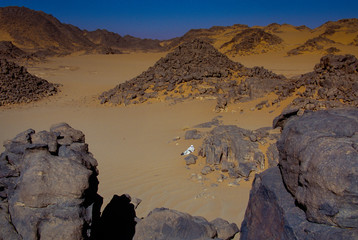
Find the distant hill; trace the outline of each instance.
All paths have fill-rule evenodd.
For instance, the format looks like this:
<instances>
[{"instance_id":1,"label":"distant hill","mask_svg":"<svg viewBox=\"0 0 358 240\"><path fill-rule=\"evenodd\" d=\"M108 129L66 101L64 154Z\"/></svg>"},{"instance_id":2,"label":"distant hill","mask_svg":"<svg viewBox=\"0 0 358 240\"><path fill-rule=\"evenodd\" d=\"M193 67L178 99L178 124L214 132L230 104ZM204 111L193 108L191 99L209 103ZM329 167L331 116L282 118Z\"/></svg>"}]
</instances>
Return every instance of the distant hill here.
<instances>
[{"instance_id":1,"label":"distant hill","mask_svg":"<svg viewBox=\"0 0 358 240\"><path fill-rule=\"evenodd\" d=\"M159 40L143 39L127 36L123 37L118 34L104 30L88 31L79 29L79 28L70 24L64 24L54 17L41 11L36 11L23 7L17 7L6 7L0 8L0 41L10 41L16 46L31 53L38 52L42 55L48 55L67 54L80 51L88 52L111 53L118 53L122 51L131 51L135 50L150 51L158 51L162 50Z\"/></svg>"},{"instance_id":2,"label":"distant hill","mask_svg":"<svg viewBox=\"0 0 358 240\"><path fill-rule=\"evenodd\" d=\"M0 11L0 41L10 42L17 47L29 54L40 58L48 56L69 54L75 52L108 54L138 51L171 51L183 43L198 39L209 43L221 52L232 57L236 56L272 53L288 56L303 54L349 53L352 47L358 46L358 19L353 18L327 22L314 29L303 26L294 26L287 24L281 24L273 23L266 26L252 26L237 24L230 26L216 26L206 29L192 29L182 36L164 41L137 38L129 35L124 36L102 29L92 31L82 30L70 24L64 24L51 15L40 11L36 11L23 7L2 7Z\"/></svg>"}]
</instances>

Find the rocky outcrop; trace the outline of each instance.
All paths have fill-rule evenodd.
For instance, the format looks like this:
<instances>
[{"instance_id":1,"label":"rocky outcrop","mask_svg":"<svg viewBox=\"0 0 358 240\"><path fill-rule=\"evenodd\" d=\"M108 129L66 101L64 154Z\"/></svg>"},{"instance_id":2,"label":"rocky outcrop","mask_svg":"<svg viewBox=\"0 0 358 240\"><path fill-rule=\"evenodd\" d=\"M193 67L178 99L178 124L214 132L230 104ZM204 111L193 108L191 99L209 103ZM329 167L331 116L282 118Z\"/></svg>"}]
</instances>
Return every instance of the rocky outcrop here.
<instances>
[{"instance_id":1,"label":"rocky outcrop","mask_svg":"<svg viewBox=\"0 0 358 240\"><path fill-rule=\"evenodd\" d=\"M309 73L304 74L292 84L290 86L286 86L288 90L294 86L297 89L301 87L305 87L305 91L302 92L298 98L294 99L288 108L294 108L308 110L318 110L341 107L349 105L350 106L358 106L358 61L356 57L352 55L328 55L321 58L319 63L314 67L314 71Z\"/></svg>"},{"instance_id":2,"label":"rocky outcrop","mask_svg":"<svg viewBox=\"0 0 358 240\"><path fill-rule=\"evenodd\" d=\"M258 148L258 143L250 140L250 135L253 135L252 131L243 129L233 125L222 125L213 129L205 139L204 139L200 155L206 158L206 165L218 165L221 171L228 172L229 176L233 178L248 177L251 172L257 170L264 168L264 155Z\"/></svg>"},{"instance_id":3,"label":"rocky outcrop","mask_svg":"<svg viewBox=\"0 0 358 240\"><path fill-rule=\"evenodd\" d=\"M274 167L255 177L250 195L250 199L242 227L241 239L260 239L264 238L285 239L356 239L358 235L358 191L357 187L358 181L358 139L357 135L358 129L358 110L349 108L306 113L300 117L293 117L284 124L282 135L277 144L279 152L279 169Z\"/></svg>"},{"instance_id":4,"label":"rocky outcrop","mask_svg":"<svg viewBox=\"0 0 358 240\"><path fill-rule=\"evenodd\" d=\"M5 59L0 59L0 106L5 105L19 103L26 103L37 100L56 94L58 91L58 85L49 82L45 80L32 75L28 73L25 67L17 65L16 63L10 62Z\"/></svg>"},{"instance_id":5,"label":"rocky outcrop","mask_svg":"<svg viewBox=\"0 0 358 240\"><path fill-rule=\"evenodd\" d=\"M243 55L260 54L273 49L273 47L278 45L282 43L283 41L281 38L273 34L264 31L264 30L257 28L251 28L242 31L233 37L230 41L223 44L220 49L225 51L226 54Z\"/></svg>"},{"instance_id":6,"label":"rocky outcrop","mask_svg":"<svg viewBox=\"0 0 358 240\"><path fill-rule=\"evenodd\" d=\"M259 147L260 145L264 145L270 142L275 142L276 136L270 132L271 128L263 128L253 131L240 128L234 125L219 125L210 131L205 138L198 154L206 158L206 165L201 172L204 174L208 174L215 170L221 171L223 173L227 173L229 178L248 178L251 172L261 172L265 167L265 153L270 160L270 164L278 163L278 156L275 146L270 147L266 152L262 152Z\"/></svg>"},{"instance_id":7,"label":"rocky outcrop","mask_svg":"<svg viewBox=\"0 0 358 240\"><path fill-rule=\"evenodd\" d=\"M209 223L204 217L194 217L188 214L165 208L157 208L150 212L147 217L137 223L136 230L133 240L150 239L165 240L163 239L184 240L189 240L224 239L232 239L239 230L236 224L232 224L222 219L216 219Z\"/></svg>"},{"instance_id":8,"label":"rocky outcrop","mask_svg":"<svg viewBox=\"0 0 358 240\"><path fill-rule=\"evenodd\" d=\"M92 213L100 210L98 204L101 200L97 193L98 179L97 162L88 151L88 146L85 142L85 136L81 131L73 129L68 124L63 123L51 127L50 131L36 132L30 129L19 134L14 138L4 143L5 151L0 156L0 216L1 220L0 239L85 239L89 237L92 221Z\"/></svg>"}]
</instances>

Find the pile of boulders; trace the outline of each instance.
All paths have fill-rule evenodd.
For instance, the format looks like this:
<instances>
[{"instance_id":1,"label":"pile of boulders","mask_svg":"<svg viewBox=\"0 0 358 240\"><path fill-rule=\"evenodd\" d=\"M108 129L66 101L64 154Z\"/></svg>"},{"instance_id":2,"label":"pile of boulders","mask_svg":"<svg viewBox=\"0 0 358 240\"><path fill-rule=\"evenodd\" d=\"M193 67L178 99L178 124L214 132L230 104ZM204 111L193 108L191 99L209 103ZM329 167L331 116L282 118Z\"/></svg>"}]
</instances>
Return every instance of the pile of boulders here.
<instances>
[{"instance_id":1,"label":"pile of boulders","mask_svg":"<svg viewBox=\"0 0 358 240\"><path fill-rule=\"evenodd\" d=\"M102 104L108 102L115 105L124 104L124 105L141 103L155 99L175 101L190 98L206 97L218 99L218 103L217 110L225 108L227 103L239 100L243 98L251 99L261 96L274 90L277 86L282 84L284 80L284 76L279 76L261 67L247 68L242 65L231 60L208 43L201 40L193 40L193 41L182 44L164 58L160 59L155 65L135 78L125 82L108 91L101 94L99 98Z\"/></svg>"},{"instance_id":2,"label":"pile of boulders","mask_svg":"<svg viewBox=\"0 0 358 240\"><path fill-rule=\"evenodd\" d=\"M9 61L5 59L0 59L0 106L4 105L22 103L27 103L41 99L45 97L52 96L58 92L58 85L54 84L30 74L26 69L26 68L15 63Z\"/></svg>"},{"instance_id":3,"label":"pile of boulders","mask_svg":"<svg viewBox=\"0 0 358 240\"><path fill-rule=\"evenodd\" d=\"M358 112L356 108L347 108L345 109L335 109L305 113L301 117L293 116L284 124L281 137L277 144L279 152L279 167L273 167L256 176L250 194L250 198L241 230L241 239L358 239L358 207L357 203L358 195Z\"/></svg>"}]
</instances>

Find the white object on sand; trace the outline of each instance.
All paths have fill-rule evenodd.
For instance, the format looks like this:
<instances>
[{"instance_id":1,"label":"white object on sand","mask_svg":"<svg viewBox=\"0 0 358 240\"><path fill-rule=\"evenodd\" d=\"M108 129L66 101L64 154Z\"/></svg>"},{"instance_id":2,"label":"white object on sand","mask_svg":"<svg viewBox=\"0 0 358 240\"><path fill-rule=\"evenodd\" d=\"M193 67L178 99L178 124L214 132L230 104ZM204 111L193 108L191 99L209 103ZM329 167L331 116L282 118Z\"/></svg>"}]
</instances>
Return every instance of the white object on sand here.
<instances>
[{"instance_id":1,"label":"white object on sand","mask_svg":"<svg viewBox=\"0 0 358 240\"><path fill-rule=\"evenodd\" d=\"M187 155L193 152L194 152L195 149L193 145L191 145L187 150L180 154L183 155Z\"/></svg>"}]
</instances>

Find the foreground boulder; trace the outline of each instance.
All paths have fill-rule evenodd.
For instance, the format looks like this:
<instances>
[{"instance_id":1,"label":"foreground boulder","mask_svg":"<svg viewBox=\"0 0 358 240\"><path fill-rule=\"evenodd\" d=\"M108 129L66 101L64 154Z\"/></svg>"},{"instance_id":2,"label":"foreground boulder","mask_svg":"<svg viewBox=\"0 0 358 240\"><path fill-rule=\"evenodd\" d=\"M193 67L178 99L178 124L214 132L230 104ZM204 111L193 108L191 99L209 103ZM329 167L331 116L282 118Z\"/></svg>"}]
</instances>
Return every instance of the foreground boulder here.
<instances>
[{"instance_id":1,"label":"foreground boulder","mask_svg":"<svg viewBox=\"0 0 358 240\"><path fill-rule=\"evenodd\" d=\"M4 143L5 151L0 156L0 239L83 239L89 237L93 212L99 209L98 205L101 199L97 194L98 180L97 162L88 151L88 146L85 142L84 134L80 131L74 129L64 123L53 126L50 131L35 132L31 129L21 133L11 140Z\"/></svg>"},{"instance_id":2,"label":"foreground boulder","mask_svg":"<svg viewBox=\"0 0 358 240\"><path fill-rule=\"evenodd\" d=\"M321 111L313 113L304 114L301 118L289 121L284 127L281 138L278 143L278 147L280 154L280 159L279 161L283 179L289 192L294 195L299 205L305 209L306 215L309 221L345 228L354 228L358 229L358 206L357 202L358 196L358 109L338 109L340 110Z\"/></svg>"},{"instance_id":3,"label":"foreground boulder","mask_svg":"<svg viewBox=\"0 0 358 240\"><path fill-rule=\"evenodd\" d=\"M311 222L306 219L305 212L295 204L295 198L286 190L278 167L273 167L256 176L250 192L250 197L244 220L241 227L240 240L255 239L284 239L289 240L312 239L332 240L339 239L357 239L358 232L347 229L332 227L328 225Z\"/></svg>"},{"instance_id":4,"label":"foreground boulder","mask_svg":"<svg viewBox=\"0 0 358 240\"><path fill-rule=\"evenodd\" d=\"M194 217L188 214L165 208L157 208L150 212L147 217L140 221L136 226L136 232L133 239L135 240L150 239L165 240L163 239L182 240L201 240L214 239L217 237L221 239L232 239L239 230L236 224L230 224L226 221L221 219L216 219L209 223L204 217Z\"/></svg>"},{"instance_id":5,"label":"foreground boulder","mask_svg":"<svg viewBox=\"0 0 358 240\"><path fill-rule=\"evenodd\" d=\"M357 151L358 147L358 110L349 108L305 113L302 117L293 116L282 126L283 130L281 138L277 144L279 152L279 169L274 167L255 177L250 195L250 199L242 227L241 239L262 239L266 238L279 239L358 239L358 155Z\"/></svg>"}]
</instances>

